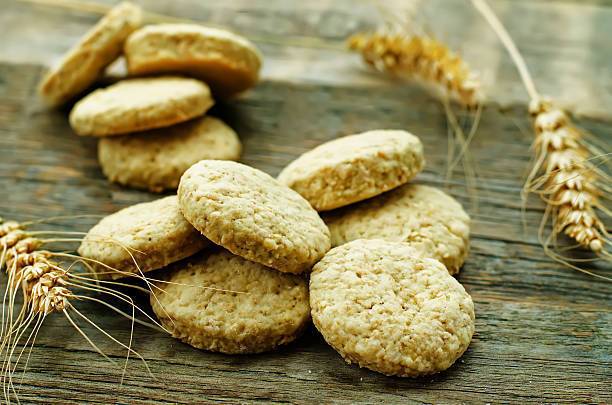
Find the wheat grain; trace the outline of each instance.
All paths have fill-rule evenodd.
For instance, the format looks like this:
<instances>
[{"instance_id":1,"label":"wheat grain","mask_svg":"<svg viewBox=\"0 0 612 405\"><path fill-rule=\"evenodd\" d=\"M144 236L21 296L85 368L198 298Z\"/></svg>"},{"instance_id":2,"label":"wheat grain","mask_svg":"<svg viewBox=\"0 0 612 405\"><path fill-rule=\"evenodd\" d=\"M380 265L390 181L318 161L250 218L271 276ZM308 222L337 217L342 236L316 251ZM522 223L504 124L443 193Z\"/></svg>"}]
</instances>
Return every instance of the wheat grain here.
<instances>
[{"instance_id":1,"label":"wheat grain","mask_svg":"<svg viewBox=\"0 0 612 405\"><path fill-rule=\"evenodd\" d=\"M444 43L427 36L411 36L401 33L379 32L375 33L355 34L348 39L349 48L360 53L366 63L379 71L403 78L418 78L428 83L436 85L444 89L449 96L468 108L474 108L481 104L482 100L481 86L477 74L471 70L467 64L460 56L449 49Z\"/></svg>"}]
</instances>

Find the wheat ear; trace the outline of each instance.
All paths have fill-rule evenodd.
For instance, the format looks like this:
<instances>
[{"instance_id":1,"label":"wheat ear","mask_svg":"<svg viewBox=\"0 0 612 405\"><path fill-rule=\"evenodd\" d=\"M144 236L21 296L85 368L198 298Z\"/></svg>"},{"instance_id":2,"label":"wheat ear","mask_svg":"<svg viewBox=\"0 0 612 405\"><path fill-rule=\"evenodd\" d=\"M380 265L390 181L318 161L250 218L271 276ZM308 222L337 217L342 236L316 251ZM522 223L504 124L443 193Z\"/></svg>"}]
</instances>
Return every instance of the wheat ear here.
<instances>
[{"instance_id":1,"label":"wheat ear","mask_svg":"<svg viewBox=\"0 0 612 405\"><path fill-rule=\"evenodd\" d=\"M556 243L556 235L563 233L576 241L578 245L599 254L607 260L611 260L605 245L610 243L608 234L603 223L594 208L606 209L599 203L599 198L603 193L599 180L609 178L593 164L593 157L581 131L573 124L568 116L549 99L542 97L538 92L524 60L511 37L485 0L472 0L473 4L493 29L509 53L517 68L530 99L529 111L533 118L535 134L534 147L536 154L535 163L523 188L523 204L530 191L539 194L547 205L546 214L543 219L543 225L547 220L549 214L552 218L552 234L546 238L540 231L540 240L547 250L551 243Z\"/></svg>"},{"instance_id":2,"label":"wheat ear","mask_svg":"<svg viewBox=\"0 0 612 405\"><path fill-rule=\"evenodd\" d=\"M102 281L69 272L79 259L65 269L53 258L74 258L74 256L40 249L45 243L60 241L64 239L38 239L35 235L51 233L46 231L34 232L26 231L26 223L4 222L0 217L0 268L6 271L8 279L3 301L0 352L3 357L1 372L1 379L5 398L9 403L11 395L18 399L17 392L13 384L13 375L27 346L32 350L37 333L47 315L57 312L62 313L70 323L99 353L108 358L71 318L69 312L75 313L92 325L107 337L127 350L126 361L121 379L123 381L127 368L127 363L130 354L137 356L144 364L149 374L153 377L145 359L131 348L134 322L164 330L162 326L137 306L127 294L105 287L98 283L121 284L119 283ZM129 344L125 345L113 337L76 309L70 301L84 299L101 303L132 321ZM114 297L130 305L132 309L131 315L102 300L72 293L73 288L96 292ZM20 290L23 295L23 305L15 317L16 296ZM135 318L136 309L154 322L153 325ZM16 352L19 342L27 337L20 352ZM33 329L28 337L26 332L33 325Z\"/></svg>"},{"instance_id":3,"label":"wheat ear","mask_svg":"<svg viewBox=\"0 0 612 405\"><path fill-rule=\"evenodd\" d=\"M359 52L362 56L365 62L377 70L399 77L420 79L441 88L446 91L449 96L467 108L474 108L481 104L482 100L481 86L476 73L472 71L464 60L457 54L452 51L443 43L430 37L425 36L407 35L403 33L379 32L377 33L362 33L351 36L348 40L349 49Z\"/></svg>"},{"instance_id":4,"label":"wheat ear","mask_svg":"<svg viewBox=\"0 0 612 405\"><path fill-rule=\"evenodd\" d=\"M14 282L8 288L17 288L21 286L24 298L24 305L29 307L35 313L48 314L52 312L59 312L66 308L71 293L66 287L68 280L66 272L61 270L57 264L50 260L50 253L38 250L42 243L37 239L30 237L23 231L17 222L8 222L0 225L0 235L5 235L0 238L0 246L6 251L4 264L7 272L12 272L11 278Z\"/></svg>"}]
</instances>

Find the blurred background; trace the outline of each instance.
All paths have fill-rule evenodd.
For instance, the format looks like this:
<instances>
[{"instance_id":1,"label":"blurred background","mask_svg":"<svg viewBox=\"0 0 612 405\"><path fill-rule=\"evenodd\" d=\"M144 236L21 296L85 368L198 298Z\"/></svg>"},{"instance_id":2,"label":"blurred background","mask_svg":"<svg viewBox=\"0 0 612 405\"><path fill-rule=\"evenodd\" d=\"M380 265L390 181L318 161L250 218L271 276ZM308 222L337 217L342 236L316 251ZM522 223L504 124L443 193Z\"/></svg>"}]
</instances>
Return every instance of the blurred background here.
<instances>
[{"instance_id":1,"label":"blurred background","mask_svg":"<svg viewBox=\"0 0 612 405\"><path fill-rule=\"evenodd\" d=\"M505 105L526 99L523 89L518 84L515 69L492 31L466 0L332 0L316 0L305 2L289 0L234 0L219 2L187 0L141 0L136 2L153 14L149 21L172 22L177 18L194 20L230 29L246 36L258 45L265 55L264 79L320 83L340 86L354 83L379 85L385 79L354 67L358 56L344 51L344 41L349 35L359 31L376 29L386 22L404 20L407 31L430 33L456 50L481 74L490 100ZM598 117L606 117L612 104L612 79L610 63L612 56L611 26L612 6L607 0L493 0L491 4L510 32L526 59L543 94L549 94L575 113ZM0 59L13 62L52 65L115 2L98 0L3 0L0 21L2 31Z\"/></svg>"}]
</instances>

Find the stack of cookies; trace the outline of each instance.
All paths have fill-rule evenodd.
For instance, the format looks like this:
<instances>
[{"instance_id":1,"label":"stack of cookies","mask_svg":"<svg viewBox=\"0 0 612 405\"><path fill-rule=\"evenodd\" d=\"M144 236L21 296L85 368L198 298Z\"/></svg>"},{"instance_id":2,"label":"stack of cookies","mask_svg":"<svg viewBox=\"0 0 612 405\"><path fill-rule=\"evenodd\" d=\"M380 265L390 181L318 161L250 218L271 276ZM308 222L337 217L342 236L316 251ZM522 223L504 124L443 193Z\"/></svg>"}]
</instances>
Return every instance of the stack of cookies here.
<instances>
[{"instance_id":1,"label":"stack of cookies","mask_svg":"<svg viewBox=\"0 0 612 405\"><path fill-rule=\"evenodd\" d=\"M104 72L107 67L123 54L126 60L129 78L89 94L75 104L70 114L70 124L78 135L100 137L98 155L104 174L112 181L126 186L158 192L176 189L181 175L193 164L204 159L238 160L242 147L236 133L221 120L205 115L214 103L214 98L232 98L255 85L258 81L261 59L258 51L249 41L228 31L191 24L165 24L151 25L140 28L142 21L140 8L130 3L121 3L110 11L64 58L58 66L47 74L40 85L40 93L52 105L60 105L73 99L92 85Z\"/></svg>"},{"instance_id":2,"label":"stack of cookies","mask_svg":"<svg viewBox=\"0 0 612 405\"><path fill-rule=\"evenodd\" d=\"M161 268L176 261L167 270L167 280L158 284L163 293L156 289L150 298L153 309L164 327L174 336L198 348L229 353L255 353L269 350L292 341L301 334L310 321L307 279L300 275L309 271L331 247L329 231L321 218L305 199L264 172L236 162L217 160L203 160L189 168L181 178L177 196L172 196L126 208L103 219L87 233L78 251L88 265L102 277L119 278L132 275L143 276L145 272ZM197 254L193 254L214 243L215 247Z\"/></svg>"},{"instance_id":3,"label":"stack of cookies","mask_svg":"<svg viewBox=\"0 0 612 405\"><path fill-rule=\"evenodd\" d=\"M158 285L164 292L151 294L151 306L165 328L177 338L199 348L227 353L254 353L270 350L295 339L312 320L327 342L349 362L389 375L418 376L439 372L451 366L467 348L474 332L474 312L471 298L451 274L458 271L468 252L469 218L455 200L435 188L409 183L425 165L421 140L405 131L378 130L341 138L315 148L288 165L276 179L252 167L230 161L200 160L182 175L176 196L130 207L108 217L89 231L78 252L94 263L100 274L116 278L157 269L176 261L164 271L166 280ZM210 249L191 255L210 244ZM156 215L164 206L164 215Z\"/></svg>"},{"instance_id":4,"label":"stack of cookies","mask_svg":"<svg viewBox=\"0 0 612 405\"><path fill-rule=\"evenodd\" d=\"M418 138L404 131L377 130L341 138L324 144L303 155L287 166L278 177L279 181L297 191L321 212L330 231L333 248L314 267L310 276L310 303L313 322L325 339L346 361L389 375L414 377L435 373L449 368L466 351L474 332L474 311L472 299L451 274L457 274L467 255L469 242L469 218L458 202L438 189L408 182L424 167L423 147Z\"/></svg>"},{"instance_id":5,"label":"stack of cookies","mask_svg":"<svg viewBox=\"0 0 612 405\"><path fill-rule=\"evenodd\" d=\"M177 195L131 206L103 219L86 234L78 250L86 266L100 278L147 277L144 273L165 268L151 295L151 304L162 325L175 337L198 348L226 353L259 353L294 341L312 320L324 339L348 361L388 375L419 376L446 370L466 351L474 332L473 301L454 277L468 255L469 219L459 203L438 189L410 182L425 166L421 140L402 130L379 130L348 136L321 145L290 163L276 179L261 171L236 162L242 149L236 133L220 120L205 115L217 98L231 98L256 85L262 60L251 42L229 32L190 24L162 24L142 27L141 9L127 2L114 7L67 55L57 68L49 72L40 86L41 93L53 106L69 102L92 85L112 62L124 54L130 78L95 91L75 103L69 121L76 134L99 137L99 159L106 177L118 183L155 192L178 188Z\"/></svg>"}]
</instances>

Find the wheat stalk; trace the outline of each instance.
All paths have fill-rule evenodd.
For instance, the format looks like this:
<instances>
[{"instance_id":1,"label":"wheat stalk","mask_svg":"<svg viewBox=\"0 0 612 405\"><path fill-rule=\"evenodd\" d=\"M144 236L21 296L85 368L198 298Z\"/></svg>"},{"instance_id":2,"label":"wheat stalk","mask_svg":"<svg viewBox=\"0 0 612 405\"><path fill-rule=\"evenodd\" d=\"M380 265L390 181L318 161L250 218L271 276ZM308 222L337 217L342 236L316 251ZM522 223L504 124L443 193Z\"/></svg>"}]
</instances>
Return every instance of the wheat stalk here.
<instances>
[{"instance_id":1,"label":"wheat stalk","mask_svg":"<svg viewBox=\"0 0 612 405\"><path fill-rule=\"evenodd\" d=\"M600 180L609 180L608 176L592 163L593 158L583 132L574 125L568 116L549 99L541 96L538 92L524 60L511 37L485 0L472 0L473 4L493 29L507 50L516 65L530 99L529 111L533 118L535 135L534 146L536 153L536 160L523 189L523 204L525 204L527 195L532 192L539 194L547 205L540 229L540 241L547 251L551 243L556 245L556 235L563 233L576 241L578 245L600 255L607 260L611 260L605 246L609 243L609 235L595 209L599 208L607 212L598 199L604 192ZM542 230L549 217L552 217L552 234L546 238ZM568 264L567 260L553 253L553 258ZM537 174L542 175L536 179Z\"/></svg>"},{"instance_id":2,"label":"wheat stalk","mask_svg":"<svg viewBox=\"0 0 612 405\"><path fill-rule=\"evenodd\" d=\"M466 62L443 43L430 37L388 32L362 33L351 36L348 40L348 47L352 50L359 52L366 63L379 71L403 78L416 78L437 86L445 90L449 96L468 108L474 108L481 104L482 98L481 86L476 73L470 70Z\"/></svg>"},{"instance_id":3,"label":"wheat stalk","mask_svg":"<svg viewBox=\"0 0 612 405\"><path fill-rule=\"evenodd\" d=\"M157 321L136 305L127 294L107 288L103 285L118 285L140 289L140 287L109 281L98 280L87 277L87 273L77 274L68 271L78 262L89 268L88 264L84 259L68 253L59 253L41 249L45 244L60 241L73 241L81 239L39 239L34 235L56 233L45 231L33 232L27 231L25 223L5 222L0 217L0 270L4 269L8 275L7 287L3 296L2 325L0 332L0 352L3 359L1 371L5 401L10 402L11 395L17 398L17 393L11 379L23 354L23 350L29 345L33 347L37 334L47 315L54 313L62 313L70 323L91 345L95 350L114 364L71 318L70 311L85 320L103 334L128 352L123 370L122 381L125 376L129 354L135 355L142 361L150 375L152 375L145 359L131 348L134 322L165 330ZM104 305L132 321L129 345L124 344L113 337L80 312L70 302L77 299L90 300ZM77 295L72 292L79 289L109 295L130 305L132 309L131 316L103 300L83 295ZM15 316L16 296L20 290L24 298L20 310ZM75 260L68 268L64 269L54 258ZM142 321L135 318L136 311L146 316L153 324ZM20 352L15 352L23 336L27 337ZM59 234L80 234L77 232L59 232ZM29 336L25 333L31 327L32 331Z\"/></svg>"}]
</instances>

